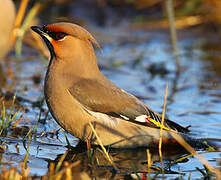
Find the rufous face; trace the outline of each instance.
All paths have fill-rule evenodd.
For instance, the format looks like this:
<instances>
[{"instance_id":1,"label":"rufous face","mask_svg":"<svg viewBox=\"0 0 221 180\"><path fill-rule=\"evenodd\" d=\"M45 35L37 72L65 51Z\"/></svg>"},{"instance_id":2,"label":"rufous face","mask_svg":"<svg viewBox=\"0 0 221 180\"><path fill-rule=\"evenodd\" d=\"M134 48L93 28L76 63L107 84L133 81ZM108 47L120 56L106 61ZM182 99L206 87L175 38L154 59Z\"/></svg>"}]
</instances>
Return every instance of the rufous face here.
<instances>
[{"instance_id":1,"label":"rufous face","mask_svg":"<svg viewBox=\"0 0 221 180\"><path fill-rule=\"evenodd\" d=\"M95 42L97 46L96 40L94 40L92 36L85 30L79 26L66 23L58 23L56 24L51 24L43 27L33 26L31 28L40 35L45 42L49 49L51 56L51 60L54 56L58 59L67 60L74 56L75 57L79 57L85 54L89 54L92 49L88 50L88 48L92 48L90 41Z\"/></svg>"}]
</instances>

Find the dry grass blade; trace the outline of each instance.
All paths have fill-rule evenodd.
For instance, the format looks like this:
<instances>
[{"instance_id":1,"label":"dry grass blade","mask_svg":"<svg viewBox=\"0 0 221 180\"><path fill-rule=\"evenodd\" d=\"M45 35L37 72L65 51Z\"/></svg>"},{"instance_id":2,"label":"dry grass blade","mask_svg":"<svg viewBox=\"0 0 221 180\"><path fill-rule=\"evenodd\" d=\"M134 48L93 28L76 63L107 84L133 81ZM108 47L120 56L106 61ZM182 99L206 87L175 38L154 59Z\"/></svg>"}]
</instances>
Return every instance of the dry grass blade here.
<instances>
[{"instance_id":1,"label":"dry grass blade","mask_svg":"<svg viewBox=\"0 0 221 180\"><path fill-rule=\"evenodd\" d=\"M69 165L66 164L66 167L58 172L55 177L55 179L59 179L60 176L61 178L63 174L68 172L65 171L69 170L68 171L72 168L79 165L80 163L79 159L78 161L76 161L72 163Z\"/></svg>"},{"instance_id":2,"label":"dry grass blade","mask_svg":"<svg viewBox=\"0 0 221 180\"><path fill-rule=\"evenodd\" d=\"M22 118L25 113L25 109L17 120L15 120L15 122L11 125L16 126L20 123L20 122ZM19 111L20 113L20 108Z\"/></svg>"},{"instance_id":3,"label":"dry grass blade","mask_svg":"<svg viewBox=\"0 0 221 180\"><path fill-rule=\"evenodd\" d=\"M164 99L163 111L162 116L160 131L159 147L159 153L161 164L162 173L164 174L163 164L162 149L162 144L163 132L163 128L162 128L164 124L165 114L166 106L166 102L168 91L168 85L167 83L166 87Z\"/></svg>"},{"instance_id":4,"label":"dry grass blade","mask_svg":"<svg viewBox=\"0 0 221 180\"><path fill-rule=\"evenodd\" d=\"M31 179L29 175L30 169L31 168L29 168L25 170L24 169L23 165L21 164L20 163L21 170L17 170L19 169L15 167L11 167L10 169L2 168L0 175L0 179L3 180L22 180Z\"/></svg>"},{"instance_id":5,"label":"dry grass blade","mask_svg":"<svg viewBox=\"0 0 221 180\"><path fill-rule=\"evenodd\" d=\"M117 168L114 163L111 159L104 146L103 145L103 144L100 139L95 130L92 124L91 123L90 121L89 124L94 134L98 141L98 142L102 149L107 159L112 165L116 170Z\"/></svg>"},{"instance_id":6,"label":"dry grass blade","mask_svg":"<svg viewBox=\"0 0 221 180\"><path fill-rule=\"evenodd\" d=\"M166 8L168 16L169 23L170 27L171 41L172 41L173 51L175 56L176 66L177 69L175 70L178 72L180 72L180 62L178 50L177 39L176 29L175 24L175 20L173 4L173 0L167 0L165 1L166 3Z\"/></svg>"},{"instance_id":7,"label":"dry grass blade","mask_svg":"<svg viewBox=\"0 0 221 180\"><path fill-rule=\"evenodd\" d=\"M221 172L216 168L209 163L205 158L201 156L186 142L179 134L171 133L170 133L173 138L181 145L189 152L193 155L197 157L201 163L205 165L209 170L215 174L217 179L221 179Z\"/></svg>"},{"instance_id":8,"label":"dry grass blade","mask_svg":"<svg viewBox=\"0 0 221 180\"><path fill-rule=\"evenodd\" d=\"M27 6L29 2L29 0L22 0L17 14L16 17L14 26L15 28L13 32L12 38L11 41L12 46L15 42L16 37L18 32L18 30L20 27L25 14L25 12L27 8Z\"/></svg>"},{"instance_id":9,"label":"dry grass blade","mask_svg":"<svg viewBox=\"0 0 221 180\"><path fill-rule=\"evenodd\" d=\"M150 173L150 169L152 165L151 160L151 155L149 149L146 149L147 155L147 171L149 175Z\"/></svg>"},{"instance_id":10,"label":"dry grass blade","mask_svg":"<svg viewBox=\"0 0 221 180\"><path fill-rule=\"evenodd\" d=\"M0 151L1 149L5 151L8 150L2 145L0 145Z\"/></svg>"},{"instance_id":11,"label":"dry grass blade","mask_svg":"<svg viewBox=\"0 0 221 180\"><path fill-rule=\"evenodd\" d=\"M205 165L208 169L216 175L217 179L221 179L221 175L220 171L211 165L210 164L207 160L198 154L178 133L172 133L172 131L169 131L172 137L181 145L189 152L193 155L197 157L201 163ZM161 161L161 167L163 171L162 156L162 150L161 152L162 144L163 126L165 116L166 102L168 89L168 85L167 84L166 88L164 100L164 104L163 109L162 118L160 130L159 150L159 154Z\"/></svg>"},{"instance_id":12,"label":"dry grass blade","mask_svg":"<svg viewBox=\"0 0 221 180\"><path fill-rule=\"evenodd\" d=\"M61 157L57 165L56 166L55 170L55 174L58 173L59 170L63 162L69 151L66 151Z\"/></svg>"},{"instance_id":13,"label":"dry grass blade","mask_svg":"<svg viewBox=\"0 0 221 180\"><path fill-rule=\"evenodd\" d=\"M174 130L173 130L165 126L161 123L151 118L148 118L148 120L158 127L162 128L163 130L172 131L176 131Z\"/></svg>"},{"instance_id":14,"label":"dry grass blade","mask_svg":"<svg viewBox=\"0 0 221 180\"><path fill-rule=\"evenodd\" d=\"M21 55L21 50L23 37L25 33L28 28L31 21L37 14L40 9L41 5L39 2L37 3L34 4L34 5L28 13L20 29L19 30L20 33L18 34L17 35L18 38L15 46L16 54L17 55L21 56L19 55Z\"/></svg>"},{"instance_id":15,"label":"dry grass blade","mask_svg":"<svg viewBox=\"0 0 221 180\"><path fill-rule=\"evenodd\" d=\"M66 171L65 172L66 178L67 180L71 180L72 178L72 172L70 167L69 166L68 162L64 162L65 168L66 166Z\"/></svg>"},{"instance_id":16,"label":"dry grass blade","mask_svg":"<svg viewBox=\"0 0 221 180\"><path fill-rule=\"evenodd\" d=\"M55 171L55 164L54 163L50 163L49 170L49 174L48 172L49 178L49 180L52 179L53 175L54 177ZM46 176L45 175L45 177L46 177Z\"/></svg>"},{"instance_id":17,"label":"dry grass blade","mask_svg":"<svg viewBox=\"0 0 221 180\"><path fill-rule=\"evenodd\" d=\"M180 162L188 158L193 156L193 154L189 154L185 156L175 160L175 164L176 163Z\"/></svg>"},{"instance_id":18,"label":"dry grass blade","mask_svg":"<svg viewBox=\"0 0 221 180\"><path fill-rule=\"evenodd\" d=\"M21 171L21 175L23 179L28 178L30 170L30 168L29 167L25 168L25 164L23 163L20 164Z\"/></svg>"}]
</instances>

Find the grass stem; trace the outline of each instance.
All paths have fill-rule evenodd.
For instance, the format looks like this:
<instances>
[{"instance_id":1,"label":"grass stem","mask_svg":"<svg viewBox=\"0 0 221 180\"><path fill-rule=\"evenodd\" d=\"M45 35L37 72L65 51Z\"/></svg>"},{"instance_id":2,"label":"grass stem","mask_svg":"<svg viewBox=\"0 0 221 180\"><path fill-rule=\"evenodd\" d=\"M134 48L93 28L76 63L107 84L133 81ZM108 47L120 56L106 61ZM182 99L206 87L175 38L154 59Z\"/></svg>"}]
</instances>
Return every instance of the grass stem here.
<instances>
[{"instance_id":1,"label":"grass stem","mask_svg":"<svg viewBox=\"0 0 221 180\"><path fill-rule=\"evenodd\" d=\"M166 8L169 22L170 32L172 44L173 50L175 57L176 64L177 70L177 72L180 72L180 63L178 47L177 42L177 37L175 23L174 9L173 0L167 0L165 1L166 3Z\"/></svg>"},{"instance_id":2,"label":"grass stem","mask_svg":"<svg viewBox=\"0 0 221 180\"><path fill-rule=\"evenodd\" d=\"M164 99L163 111L162 116L160 131L159 147L159 157L160 155L161 166L163 177L164 179L164 171L163 164L162 149L163 133L163 128L162 128L164 125L165 114L166 108L166 103L168 91L168 85L167 83L166 87Z\"/></svg>"},{"instance_id":3,"label":"grass stem","mask_svg":"<svg viewBox=\"0 0 221 180\"><path fill-rule=\"evenodd\" d=\"M94 134L98 141L98 142L102 149L108 161L112 164L115 169L117 169L114 163L111 159L104 146L103 145L103 144L100 139L95 130L92 124L91 123L90 121L89 124Z\"/></svg>"}]
</instances>

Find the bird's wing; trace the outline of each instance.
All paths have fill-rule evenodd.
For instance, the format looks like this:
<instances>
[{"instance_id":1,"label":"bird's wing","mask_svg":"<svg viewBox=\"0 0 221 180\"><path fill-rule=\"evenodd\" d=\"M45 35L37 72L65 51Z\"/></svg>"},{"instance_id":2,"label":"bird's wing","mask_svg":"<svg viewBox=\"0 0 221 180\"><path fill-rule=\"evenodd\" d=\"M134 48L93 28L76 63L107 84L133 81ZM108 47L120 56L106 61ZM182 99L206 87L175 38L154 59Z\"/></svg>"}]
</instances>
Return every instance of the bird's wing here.
<instances>
[{"instance_id":1,"label":"bird's wing","mask_svg":"<svg viewBox=\"0 0 221 180\"><path fill-rule=\"evenodd\" d=\"M140 123L144 123L148 122L147 125L152 126L156 126L149 122L148 121L147 117L153 119L158 122L161 122L161 118L160 115L151 110L147 106L132 95L119 88L109 81L101 79L100 81L96 80L88 79L82 79L73 84L69 89L69 91L73 97L77 100L87 109L91 111L104 113L115 117L119 117L123 119L128 120L135 121ZM173 128L175 123L169 128ZM180 126L178 125L174 127L175 128Z\"/></svg>"},{"instance_id":2,"label":"bird's wing","mask_svg":"<svg viewBox=\"0 0 221 180\"><path fill-rule=\"evenodd\" d=\"M91 111L100 112L112 115L121 115L126 117L129 119L134 119L138 116L144 114L146 114L146 109L145 105L136 98L133 96L127 93L110 82L106 81L100 81L88 79L81 79L81 80L75 83L74 84L69 90L72 95L76 99L84 106Z\"/></svg>"}]
</instances>

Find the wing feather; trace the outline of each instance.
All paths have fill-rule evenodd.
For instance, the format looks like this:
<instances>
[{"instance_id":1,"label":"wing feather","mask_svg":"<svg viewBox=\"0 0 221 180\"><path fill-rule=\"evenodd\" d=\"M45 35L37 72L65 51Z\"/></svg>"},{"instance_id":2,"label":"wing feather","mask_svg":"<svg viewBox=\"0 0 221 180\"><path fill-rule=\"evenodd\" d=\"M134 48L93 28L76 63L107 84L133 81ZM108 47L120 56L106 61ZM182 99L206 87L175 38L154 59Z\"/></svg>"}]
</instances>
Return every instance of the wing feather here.
<instances>
[{"instance_id":1,"label":"wing feather","mask_svg":"<svg viewBox=\"0 0 221 180\"><path fill-rule=\"evenodd\" d=\"M136 118L141 117L146 117L142 115L146 115L158 122L161 122L161 116L153 111L149 108L143 103L134 96L130 94L119 88L112 83L106 79L97 80L89 79L80 79L79 81L74 83L69 89L69 90L72 95L76 99L86 108L91 111L103 113L114 117L118 117L127 120L135 121L141 123L142 119L136 120ZM188 131L187 129L171 121L166 120L166 125L170 125L168 126L179 131L184 132ZM148 123L144 122L141 124L154 127L153 123Z\"/></svg>"}]
</instances>

